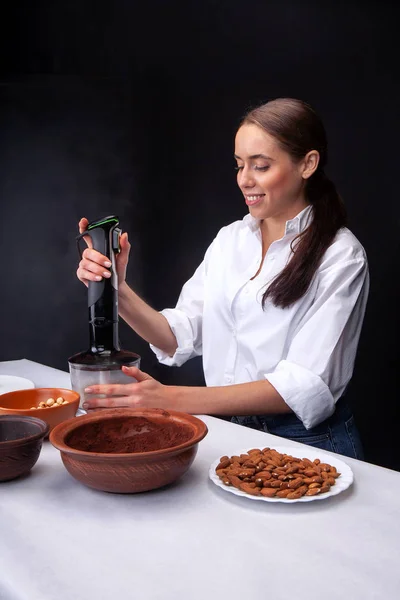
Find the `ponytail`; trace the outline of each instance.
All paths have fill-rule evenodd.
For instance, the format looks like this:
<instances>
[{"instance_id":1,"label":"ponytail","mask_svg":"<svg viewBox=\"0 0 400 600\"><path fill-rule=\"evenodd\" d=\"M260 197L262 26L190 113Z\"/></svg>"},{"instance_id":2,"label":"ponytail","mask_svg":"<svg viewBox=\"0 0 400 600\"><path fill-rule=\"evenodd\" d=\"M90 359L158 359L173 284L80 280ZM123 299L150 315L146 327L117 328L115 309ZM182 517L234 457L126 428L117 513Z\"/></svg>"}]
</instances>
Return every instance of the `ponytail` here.
<instances>
[{"instance_id":1,"label":"ponytail","mask_svg":"<svg viewBox=\"0 0 400 600\"><path fill-rule=\"evenodd\" d=\"M263 294L262 305L264 309L266 302L269 298L276 307L287 308L304 296L308 289L326 251L333 241L338 231L346 225L347 218L345 206L333 183L326 175L322 168L318 168L316 172L311 176L306 185L306 196L312 207L313 218L309 226L293 240L291 245L292 255L288 263L281 273L276 277Z\"/></svg>"}]
</instances>

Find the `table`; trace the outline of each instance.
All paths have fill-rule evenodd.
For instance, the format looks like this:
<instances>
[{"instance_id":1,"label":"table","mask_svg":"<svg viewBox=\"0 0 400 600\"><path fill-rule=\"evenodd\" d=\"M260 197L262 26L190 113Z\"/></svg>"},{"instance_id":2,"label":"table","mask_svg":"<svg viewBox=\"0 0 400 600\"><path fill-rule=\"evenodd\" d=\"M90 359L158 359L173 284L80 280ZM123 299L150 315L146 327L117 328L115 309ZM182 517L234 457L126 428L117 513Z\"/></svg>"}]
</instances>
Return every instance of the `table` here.
<instances>
[{"instance_id":1,"label":"table","mask_svg":"<svg viewBox=\"0 0 400 600\"><path fill-rule=\"evenodd\" d=\"M355 484L340 495L321 501L293 505L261 502L238 497L223 491L208 479L208 467L220 455L233 453L242 448L273 446L293 446L293 454L301 455L302 445L203 415L210 432L201 443L194 464L181 480L164 489L135 495L115 495L92 490L75 481L63 467L58 451L46 440L38 462L28 476L0 484L0 600L106 600L110 599L165 600L243 599L306 600L389 600L399 598L400 502L400 473L345 457L354 472ZM33 380L37 387L57 386L70 387L69 374L24 359L0 363L0 373L24 376Z\"/></svg>"}]
</instances>

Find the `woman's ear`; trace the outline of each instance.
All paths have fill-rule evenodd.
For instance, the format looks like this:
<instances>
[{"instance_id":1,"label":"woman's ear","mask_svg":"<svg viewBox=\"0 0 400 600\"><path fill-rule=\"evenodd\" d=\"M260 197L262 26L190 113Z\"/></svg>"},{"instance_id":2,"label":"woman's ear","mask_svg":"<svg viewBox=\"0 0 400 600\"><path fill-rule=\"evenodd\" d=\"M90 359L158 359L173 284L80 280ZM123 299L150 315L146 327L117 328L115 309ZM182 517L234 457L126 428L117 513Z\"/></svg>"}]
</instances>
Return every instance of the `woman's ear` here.
<instances>
[{"instance_id":1,"label":"woman's ear","mask_svg":"<svg viewBox=\"0 0 400 600\"><path fill-rule=\"evenodd\" d=\"M303 179L307 179L317 170L320 158L319 152L315 150L311 150L311 151L307 153L302 162L303 163L302 168L303 168L302 175Z\"/></svg>"}]
</instances>

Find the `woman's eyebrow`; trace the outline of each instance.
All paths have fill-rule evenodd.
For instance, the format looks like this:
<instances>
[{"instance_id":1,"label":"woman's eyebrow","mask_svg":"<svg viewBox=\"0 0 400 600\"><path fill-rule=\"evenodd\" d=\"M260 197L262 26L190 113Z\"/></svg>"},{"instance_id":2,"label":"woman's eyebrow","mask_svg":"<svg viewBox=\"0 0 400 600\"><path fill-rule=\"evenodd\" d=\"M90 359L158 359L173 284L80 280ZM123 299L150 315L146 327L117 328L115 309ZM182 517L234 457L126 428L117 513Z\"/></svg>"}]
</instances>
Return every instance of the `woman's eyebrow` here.
<instances>
[{"instance_id":1,"label":"woman's eyebrow","mask_svg":"<svg viewBox=\"0 0 400 600\"><path fill-rule=\"evenodd\" d=\"M255 154L250 156L249 155L249 159L258 159L260 158L272 161L274 161L274 159L263 154ZM234 158L238 160L242 160L238 155L234 154Z\"/></svg>"}]
</instances>

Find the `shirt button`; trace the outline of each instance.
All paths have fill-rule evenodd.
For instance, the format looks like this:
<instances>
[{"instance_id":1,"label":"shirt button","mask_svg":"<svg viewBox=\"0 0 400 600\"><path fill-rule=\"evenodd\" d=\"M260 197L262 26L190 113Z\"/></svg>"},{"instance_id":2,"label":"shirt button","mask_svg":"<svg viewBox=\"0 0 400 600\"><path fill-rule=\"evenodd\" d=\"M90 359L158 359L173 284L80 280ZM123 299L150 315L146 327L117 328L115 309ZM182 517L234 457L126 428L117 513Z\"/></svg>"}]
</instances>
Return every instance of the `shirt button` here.
<instances>
[{"instance_id":1,"label":"shirt button","mask_svg":"<svg viewBox=\"0 0 400 600\"><path fill-rule=\"evenodd\" d=\"M226 376L225 379L226 383L232 383L233 379L233 377L231 376Z\"/></svg>"}]
</instances>

